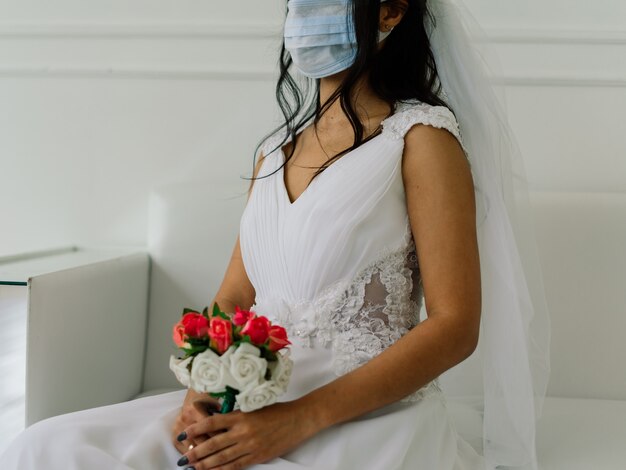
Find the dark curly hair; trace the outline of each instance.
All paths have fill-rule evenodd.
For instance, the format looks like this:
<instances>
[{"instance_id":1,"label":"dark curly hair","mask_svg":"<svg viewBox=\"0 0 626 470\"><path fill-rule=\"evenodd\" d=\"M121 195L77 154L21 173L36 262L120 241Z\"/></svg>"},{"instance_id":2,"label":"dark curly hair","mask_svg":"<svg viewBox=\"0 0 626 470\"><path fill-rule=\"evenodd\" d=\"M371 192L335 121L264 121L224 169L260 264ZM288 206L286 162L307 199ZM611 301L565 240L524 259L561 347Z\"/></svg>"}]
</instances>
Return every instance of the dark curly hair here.
<instances>
[{"instance_id":1,"label":"dark curly hair","mask_svg":"<svg viewBox=\"0 0 626 470\"><path fill-rule=\"evenodd\" d=\"M320 79L307 79L302 90L289 71L292 61L290 53L286 50L283 39L279 59L280 74L276 86L276 97L285 121L265 136L256 147L253 163L253 170L256 166L256 157L267 138L286 128L284 139L274 150L284 145L290 136L293 142L304 125L314 116L314 124L318 123L323 113L338 99L353 128L355 137L353 145L333 156L318 169L311 179L319 174L337 159L378 135L381 129L364 138L364 129L352 105L350 97L362 74L369 73L369 84L375 94L388 103L393 111L396 101L416 99L429 104L450 107L439 95L441 90L434 57L425 25L426 15L435 26L435 20L427 5L427 0L408 0L408 6L402 19L386 39L382 49L378 50L378 39L380 0L352 0L351 6L357 43L357 49L355 61L346 73L345 79L325 103L320 103ZM283 164L293 156L293 145ZM384 3L392 3L397 0L388 0Z\"/></svg>"}]
</instances>

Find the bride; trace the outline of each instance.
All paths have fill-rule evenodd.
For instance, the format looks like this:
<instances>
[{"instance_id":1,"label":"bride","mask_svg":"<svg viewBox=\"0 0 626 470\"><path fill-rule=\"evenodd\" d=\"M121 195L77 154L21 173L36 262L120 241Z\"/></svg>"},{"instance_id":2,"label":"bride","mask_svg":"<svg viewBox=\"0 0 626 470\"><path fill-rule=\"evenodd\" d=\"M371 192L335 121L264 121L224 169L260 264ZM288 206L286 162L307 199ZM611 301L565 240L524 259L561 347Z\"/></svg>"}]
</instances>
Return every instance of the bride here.
<instances>
[{"instance_id":1,"label":"bride","mask_svg":"<svg viewBox=\"0 0 626 470\"><path fill-rule=\"evenodd\" d=\"M257 311L288 328L294 367L287 394L274 404L253 412L219 413L220 402L188 389L53 417L34 424L17 436L0 458L0 469L149 469L185 468L198 470L271 469L400 469L463 470L494 469L497 465L536 470L533 419L540 406L544 383L526 348L529 318L542 307L527 301L522 268L514 242L504 199L506 167L495 165L508 155L491 147L487 107L486 79L463 65L470 57L452 6L443 0L328 0L288 0L277 95L286 123L263 140L231 260L215 299L223 311L234 312L236 306ZM458 433L438 377L471 357L481 342L485 389L483 446L476 448ZM424 301L428 318L418 319ZM301 85L306 76L312 89Z\"/></svg>"}]
</instances>

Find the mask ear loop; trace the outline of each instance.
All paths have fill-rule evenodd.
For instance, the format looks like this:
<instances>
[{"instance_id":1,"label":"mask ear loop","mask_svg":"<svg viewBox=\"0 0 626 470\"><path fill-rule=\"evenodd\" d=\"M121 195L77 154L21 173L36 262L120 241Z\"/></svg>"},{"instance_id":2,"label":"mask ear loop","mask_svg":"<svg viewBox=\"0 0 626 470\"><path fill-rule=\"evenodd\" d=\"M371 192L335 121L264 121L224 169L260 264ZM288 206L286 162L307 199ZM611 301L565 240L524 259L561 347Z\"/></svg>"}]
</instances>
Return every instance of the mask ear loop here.
<instances>
[{"instance_id":1,"label":"mask ear loop","mask_svg":"<svg viewBox=\"0 0 626 470\"><path fill-rule=\"evenodd\" d=\"M379 44L381 42L388 37L388 36L394 28L395 27L387 27L389 28L384 31L380 31L379 29L378 36L378 40Z\"/></svg>"},{"instance_id":2,"label":"mask ear loop","mask_svg":"<svg viewBox=\"0 0 626 470\"><path fill-rule=\"evenodd\" d=\"M391 32L394 28L392 25L391 27L388 25L383 25L385 29L384 31L378 31L378 43L382 42ZM386 3L389 0L381 0L380 4Z\"/></svg>"}]
</instances>

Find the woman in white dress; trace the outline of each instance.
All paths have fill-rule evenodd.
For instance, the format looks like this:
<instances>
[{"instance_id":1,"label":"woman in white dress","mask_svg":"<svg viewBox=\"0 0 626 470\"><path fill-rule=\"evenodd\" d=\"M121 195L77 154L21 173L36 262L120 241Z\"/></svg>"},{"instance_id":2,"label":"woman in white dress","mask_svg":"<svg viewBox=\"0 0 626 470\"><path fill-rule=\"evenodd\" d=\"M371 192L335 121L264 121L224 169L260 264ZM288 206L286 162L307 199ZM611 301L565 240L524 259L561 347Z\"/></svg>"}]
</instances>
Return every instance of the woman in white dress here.
<instances>
[{"instance_id":1,"label":"woman in white dress","mask_svg":"<svg viewBox=\"0 0 626 470\"><path fill-rule=\"evenodd\" d=\"M262 313L288 329L294 368L288 392L275 404L253 412L214 413L220 403L194 392L183 390L50 418L36 423L17 436L0 459L0 469L96 470L185 468L199 470L270 469L379 470L383 469L474 470L496 468L457 432L437 377L466 360L477 348L481 318L481 275L473 169L455 114L444 98L426 28L426 0L289 0L278 93L287 124L264 140L232 257L215 299L223 310L233 312L236 305ZM290 71L314 78L314 98L308 106ZM423 300L428 319L418 320Z\"/></svg>"}]
</instances>

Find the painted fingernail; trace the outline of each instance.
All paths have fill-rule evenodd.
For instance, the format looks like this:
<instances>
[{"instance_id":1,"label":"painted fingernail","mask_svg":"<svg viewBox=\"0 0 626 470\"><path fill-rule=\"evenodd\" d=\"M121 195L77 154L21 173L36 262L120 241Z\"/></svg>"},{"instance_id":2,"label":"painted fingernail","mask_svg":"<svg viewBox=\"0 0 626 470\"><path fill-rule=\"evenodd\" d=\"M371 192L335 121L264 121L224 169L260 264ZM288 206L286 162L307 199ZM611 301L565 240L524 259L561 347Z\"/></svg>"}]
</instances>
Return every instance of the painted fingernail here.
<instances>
[{"instance_id":1,"label":"painted fingernail","mask_svg":"<svg viewBox=\"0 0 626 470\"><path fill-rule=\"evenodd\" d=\"M187 437L187 433L184 431L177 436L177 440L180 442L186 439Z\"/></svg>"},{"instance_id":2,"label":"painted fingernail","mask_svg":"<svg viewBox=\"0 0 626 470\"><path fill-rule=\"evenodd\" d=\"M182 466L188 464L189 462L188 457L186 456L184 456L180 458L177 463L178 466Z\"/></svg>"},{"instance_id":3,"label":"painted fingernail","mask_svg":"<svg viewBox=\"0 0 626 470\"><path fill-rule=\"evenodd\" d=\"M188 467L184 470L196 470L195 467Z\"/></svg>"}]
</instances>

